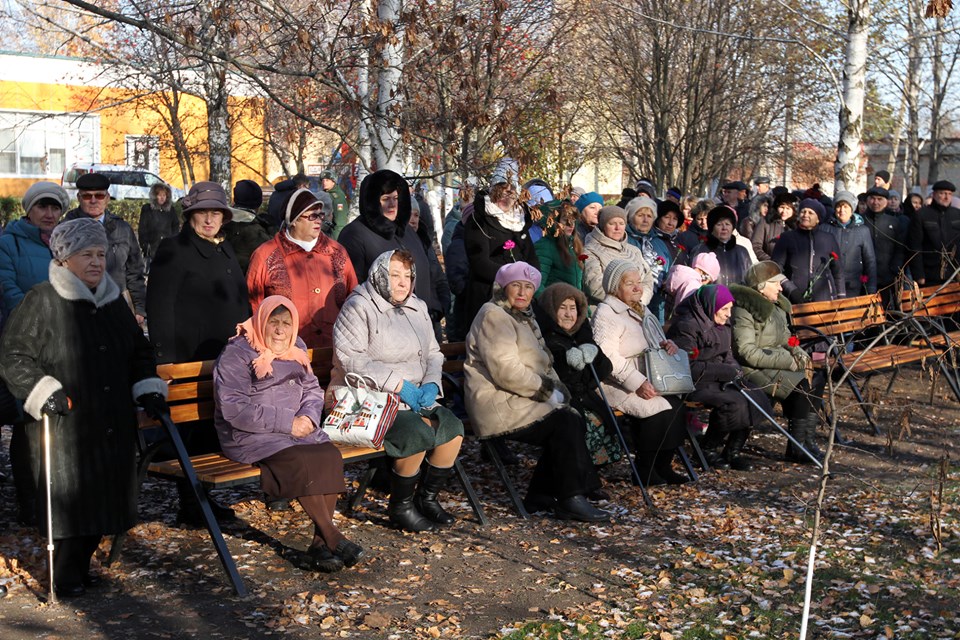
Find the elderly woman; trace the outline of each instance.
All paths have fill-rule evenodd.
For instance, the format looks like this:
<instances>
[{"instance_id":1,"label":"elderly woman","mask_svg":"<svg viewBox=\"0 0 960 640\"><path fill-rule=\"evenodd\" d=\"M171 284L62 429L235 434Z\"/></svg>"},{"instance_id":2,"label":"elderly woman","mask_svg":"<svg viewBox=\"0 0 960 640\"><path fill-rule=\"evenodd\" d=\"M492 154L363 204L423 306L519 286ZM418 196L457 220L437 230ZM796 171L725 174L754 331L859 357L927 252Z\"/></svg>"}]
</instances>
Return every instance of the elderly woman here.
<instances>
[{"instance_id":1,"label":"elderly woman","mask_svg":"<svg viewBox=\"0 0 960 640\"><path fill-rule=\"evenodd\" d=\"M587 300L582 291L566 283L555 283L545 289L538 295L534 309L537 322L542 332L546 346L552 355L554 370L570 392L570 405L584 417L587 425L587 446L595 463L616 461L620 457L610 458L620 453L620 446L616 439L616 425L610 424L610 412L598 394L595 374L600 379L605 379L611 373L612 365L594 342L591 328L587 320Z\"/></svg>"},{"instance_id":2,"label":"elderly woman","mask_svg":"<svg viewBox=\"0 0 960 640\"><path fill-rule=\"evenodd\" d=\"M839 253L840 249L834 236L822 228L819 223L826 217L825 207L818 200L807 198L800 203L796 229L784 232L773 251L771 259L779 265L786 279L781 285L791 303L832 300L845 297L845 282L843 274L843 264Z\"/></svg>"},{"instance_id":3,"label":"elderly woman","mask_svg":"<svg viewBox=\"0 0 960 640\"><path fill-rule=\"evenodd\" d=\"M584 247L584 253L587 257L584 266L584 276L583 289L591 305L595 305L603 301L606 295L603 285L603 274L607 265L616 260L626 260L639 265L646 264L641 250L628 241L626 229L628 215L624 209L614 206L606 206L601 209L598 224L588 235ZM648 304L654 295L654 275L644 269L643 305Z\"/></svg>"},{"instance_id":4,"label":"elderly woman","mask_svg":"<svg viewBox=\"0 0 960 640\"><path fill-rule=\"evenodd\" d=\"M735 228L737 219L735 211L729 206L721 204L713 208L708 215L709 237L691 252L691 258L707 252L715 254L720 265L720 275L718 282L727 286L733 283L738 283L742 282L747 270L751 265L751 259L748 251L738 243Z\"/></svg>"},{"instance_id":5,"label":"elderly woman","mask_svg":"<svg viewBox=\"0 0 960 640\"><path fill-rule=\"evenodd\" d=\"M247 274L247 285L251 307L257 308L267 296L282 295L290 299L297 308L300 324L298 328L299 336L309 348L328 348L333 346L333 327L340 310L350 293L358 283L352 263L345 249L336 241L321 233L326 213L320 200L307 189L300 189L291 196L286 205L283 228L270 240L255 250L251 258Z\"/></svg>"},{"instance_id":6,"label":"elderly woman","mask_svg":"<svg viewBox=\"0 0 960 640\"><path fill-rule=\"evenodd\" d=\"M159 182L151 186L149 193L149 201L142 206L139 219L137 234L147 272L161 241L166 238L174 236L180 231L180 223L171 198L171 189L167 184Z\"/></svg>"},{"instance_id":7,"label":"elderly woman","mask_svg":"<svg viewBox=\"0 0 960 640\"><path fill-rule=\"evenodd\" d=\"M797 339L791 335L791 304L782 294L782 283L785 279L778 265L771 261L763 261L750 268L743 284L729 287L735 300L732 316L734 353L748 380L762 389L771 399L780 401L792 435L810 452L817 457L821 455L815 440L818 417L815 408L821 398L825 381L821 375L811 373L809 355L799 346L793 346ZM796 462L808 462L807 458L793 447L792 443L787 445L786 459Z\"/></svg>"},{"instance_id":8,"label":"elderly woman","mask_svg":"<svg viewBox=\"0 0 960 640\"><path fill-rule=\"evenodd\" d=\"M322 428L324 392L312 371L304 341L297 337L298 310L290 299L275 294L264 299L253 316L238 327L238 335L230 341L217 361L213 377L216 404L215 425L224 454L230 459L259 466L261 470L261 486L266 494L297 500L314 524L314 535L306 554L312 568L324 572L331 572L355 565L364 556L361 546L346 539L334 524L333 517L338 494L344 491L342 456Z\"/></svg>"},{"instance_id":9,"label":"elderly woman","mask_svg":"<svg viewBox=\"0 0 960 640\"><path fill-rule=\"evenodd\" d=\"M492 300L483 306L473 323L466 339L465 385L466 407L479 437L483 439L503 437L543 447L527 491L525 506L532 512L552 509L558 518L594 522L609 519L609 514L592 506L586 497L601 487L585 443L585 427L582 417L569 406L570 395L558 378L531 307L534 294L541 281L540 273L528 263L520 262L503 266L497 273Z\"/></svg>"},{"instance_id":10,"label":"elderly woman","mask_svg":"<svg viewBox=\"0 0 960 640\"><path fill-rule=\"evenodd\" d=\"M653 278L653 294L648 304L649 307L663 323L665 314L665 304L661 289L668 272L674 262L674 255L667 243L660 235L655 226L657 218L657 203L646 194L630 201L625 209L628 221L627 234L629 243L641 250L642 265Z\"/></svg>"},{"instance_id":11,"label":"elderly woman","mask_svg":"<svg viewBox=\"0 0 960 640\"><path fill-rule=\"evenodd\" d=\"M776 196L766 215L756 225L750 237L755 253L759 260L770 260L776 243L785 229L794 229L796 222L796 204L799 200L793 193L786 193Z\"/></svg>"},{"instance_id":12,"label":"elderly woman","mask_svg":"<svg viewBox=\"0 0 960 640\"><path fill-rule=\"evenodd\" d=\"M451 477L463 437L463 425L452 412L436 403L440 392L443 357L436 339L426 303L414 294L418 274L413 255L405 251L386 251L371 264L369 279L354 290L342 309L334 328L334 358L327 403L332 406L336 387L344 387L347 373L357 373L373 380L381 390L398 394L402 404L394 423L387 433L383 445L388 456L393 459L388 514L390 521L404 530L418 532L435 529L435 524L452 524L456 519L443 508L436 498Z\"/></svg>"},{"instance_id":13,"label":"elderly woman","mask_svg":"<svg viewBox=\"0 0 960 640\"><path fill-rule=\"evenodd\" d=\"M696 385L696 391L687 397L710 408L709 429L702 442L708 460L713 467L750 471L751 463L740 455L750 433L751 426L760 422L762 417L736 387L726 387L727 383L735 381L742 387L741 377L743 373L732 352L732 332L728 325L734 302L732 293L724 285L705 285L688 297L678 306L667 334L680 348L690 354L691 371ZM771 413L767 397L760 390L748 389L754 399Z\"/></svg>"},{"instance_id":14,"label":"elderly woman","mask_svg":"<svg viewBox=\"0 0 960 640\"><path fill-rule=\"evenodd\" d=\"M856 196L848 191L840 191L834 197L834 215L819 227L833 236L837 243L842 264L845 293L849 297L877 293L877 266L873 240L871 233L862 216L854 212L857 204Z\"/></svg>"},{"instance_id":15,"label":"elderly woman","mask_svg":"<svg viewBox=\"0 0 960 640\"><path fill-rule=\"evenodd\" d=\"M638 469L648 484L679 484L687 481L687 477L674 472L671 465L677 448L681 445L685 436L685 410L678 398L660 396L646 377L643 352L652 346L666 349L669 354L675 354L678 348L671 340L661 340L663 330L655 316L642 304L644 284L641 267L633 262L614 260L604 270L603 285L608 295L597 308L593 320L594 339L613 366L612 372L603 383L604 393L613 407L632 417L631 424Z\"/></svg>"},{"instance_id":16,"label":"elderly woman","mask_svg":"<svg viewBox=\"0 0 960 640\"><path fill-rule=\"evenodd\" d=\"M44 412L52 416L50 446L55 589L60 597L80 596L100 579L90 573L90 562L102 536L127 531L136 521L137 476L136 471L137 434L134 399L154 416L165 411L166 384L155 376L156 365L151 348L114 281L106 275L107 236L101 223L91 219L79 219L59 224L49 237L53 259L49 267L49 281L37 285L24 297L7 324L0 347L0 374L15 397L24 401L24 410L33 420L26 428L36 486L43 475L43 431L39 423ZM37 505L41 528L45 528L46 510Z\"/></svg>"}]
</instances>

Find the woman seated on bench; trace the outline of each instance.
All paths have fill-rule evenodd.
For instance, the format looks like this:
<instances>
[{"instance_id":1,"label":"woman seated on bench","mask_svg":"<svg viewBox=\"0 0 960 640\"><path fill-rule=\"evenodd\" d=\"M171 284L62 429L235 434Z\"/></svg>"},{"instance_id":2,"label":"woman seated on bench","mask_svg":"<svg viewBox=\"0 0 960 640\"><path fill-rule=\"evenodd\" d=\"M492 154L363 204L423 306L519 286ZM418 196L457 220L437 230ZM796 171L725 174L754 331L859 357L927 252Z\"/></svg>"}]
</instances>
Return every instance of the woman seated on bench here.
<instances>
[{"instance_id":1,"label":"woman seated on bench","mask_svg":"<svg viewBox=\"0 0 960 640\"><path fill-rule=\"evenodd\" d=\"M413 255L405 250L391 250L381 254L371 263L368 280L354 290L343 306L334 327L334 355L327 402L334 404L333 390L344 385L346 373L356 373L372 379L382 391L396 392L403 404L383 443L384 450L393 460L388 514L390 521L404 530L418 532L435 529L434 523L451 525L456 519L444 510L436 498L451 477L463 437L463 425L450 410L437 404L444 358L437 342L427 304L413 293L417 275Z\"/></svg>"},{"instance_id":2,"label":"woman seated on bench","mask_svg":"<svg viewBox=\"0 0 960 640\"><path fill-rule=\"evenodd\" d=\"M238 326L238 335L230 340L218 359L214 370L215 426L224 453L229 459L260 466L261 485L266 494L297 500L314 523L314 538L306 553L314 569L325 572L332 572L355 565L365 554L359 545L346 539L332 521L338 494L345 491L342 456L321 428L324 392L312 370L303 341L296 336L299 319L295 305L282 295L265 298L252 317Z\"/></svg>"}]
</instances>

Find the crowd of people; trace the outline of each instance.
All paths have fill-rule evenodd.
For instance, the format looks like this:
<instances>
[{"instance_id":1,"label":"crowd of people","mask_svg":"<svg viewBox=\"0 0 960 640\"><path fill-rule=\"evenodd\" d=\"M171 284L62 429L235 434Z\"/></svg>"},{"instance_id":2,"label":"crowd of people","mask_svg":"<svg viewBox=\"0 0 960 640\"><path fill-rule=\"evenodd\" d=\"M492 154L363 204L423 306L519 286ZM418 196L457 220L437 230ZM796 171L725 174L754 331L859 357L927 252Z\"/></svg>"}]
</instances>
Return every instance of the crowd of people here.
<instances>
[{"instance_id":1,"label":"crowd of people","mask_svg":"<svg viewBox=\"0 0 960 640\"><path fill-rule=\"evenodd\" d=\"M684 483L689 478L673 469L674 456L690 429L701 431L705 454L713 466L748 471L754 466L744 452L751 431L778 401L794 438L815 456L819 405L825 382L791 332L791 305L880 292L889 303L903 279L935 285L955 276L960 220L952 182L936 182L929 200L915 194L899 205L883 172L860 197L843 190L830 199L816 186L801 192L771 186L767 178L723 183L718 199L696 199L670 187L661 200L649 180L641 180L614 205L598 193L571 187L554 192L543 179L519 183L517 162L506 160L485 183L465 181L437 239L430 207L399 173L382 169L367 176L359 187L358 217L349 222L347 200L328 173L318 194L297 178L279 183L266 205L256 182L239 181L231 204L221 184L200 181L176 204L164 184L153 188L137 229L110 211L109 179L92 172L77 179L77 209L59 185L38 181L23 196L24 215L0 235L1 391L21 401L10 447L21 521L45 525L37 491L43 467L38 424L45 414L53 417L52 458L56 588L63 597L81 595L98 581L89 564L101 536L129 529L137 512L135 404L156 418L166 411L166 385L156 377L156 364L214 359L215 421L183 432L191 454L219 450L231 459L260 466L265 503L280 510L296 499L316 528L306 556L314 570L336 571L362 561L365 551L338 531L333 518L338 494L344 491L342 459L321 425L349 374L360 374L399 398L401 408L384 442L390 479L389 520L400 529L421 533L456 521L439 501L460 452L465 424L442 400L442 341L465 341L464 408L475 434L510 453L506 440L533 444L541 450L524 501L529 510L590 523L612 517L594 504L607 498L600 476L603 464L623 457L614 410L621 412L643 484ZM650 350L687 354L696 389L687 396L705 408L706 423L685 407L683 396L656 389L643 357ZM333 348L332 383L322 390L311 369L307 349ZM196 523L201 516L191 489L180 482L178 522ZM802 463L809 458L790 444L785 458ZM232 518L232 509L213 502L218 518Z\"/></svg>"}]
</instances>

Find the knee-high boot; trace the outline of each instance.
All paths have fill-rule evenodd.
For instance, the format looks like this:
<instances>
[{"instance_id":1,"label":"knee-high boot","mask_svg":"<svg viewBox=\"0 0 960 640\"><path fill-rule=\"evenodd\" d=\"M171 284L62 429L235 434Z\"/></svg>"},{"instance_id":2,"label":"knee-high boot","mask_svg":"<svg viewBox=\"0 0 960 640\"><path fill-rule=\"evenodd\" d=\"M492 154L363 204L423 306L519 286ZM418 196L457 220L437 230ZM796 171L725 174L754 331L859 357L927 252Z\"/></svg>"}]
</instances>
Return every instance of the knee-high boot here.
<instances>
[{"instance_id":1,"label":"knee-high boot","mask_svg":"<svg viewBox=\"0 0 960 640\"><path fill-rule=\"evenodd\" d=\"M388 506L388 516L391 522L405 530L413 532L419 532L435 530L434 524L423 516L414 505L414 493L420 477L420 473L409 477L401 476L391 469L390 475L391 481L391 491Z\"/></svg>"},{"instance_id":2,"label":"knee-high boot","mask_svg":"<svg viewBox=\"0 0 960 640\"><path fill-rule=\"evenodd\" d=\"M732 469L743 471L751 471L753 468L751 464L742 454L742 450L749 437L750 429L742 429L730 432L726 446L723 452L723 457Z\"/></svg>"},{"instance_id":3,"label":"knee-high boot","mask_svg":"<svg viewBox=\"0 0 960 640\"><path fill-rule=\"evenodd\" d=\"M438 493L445 488L454 471L453 467L445 468L435 467L427 462L414 497L414 504L417 510L428 519L439 524L448 525L456 521L455 517L445 511L437 500Z\"/></svg>"}]
</instances>

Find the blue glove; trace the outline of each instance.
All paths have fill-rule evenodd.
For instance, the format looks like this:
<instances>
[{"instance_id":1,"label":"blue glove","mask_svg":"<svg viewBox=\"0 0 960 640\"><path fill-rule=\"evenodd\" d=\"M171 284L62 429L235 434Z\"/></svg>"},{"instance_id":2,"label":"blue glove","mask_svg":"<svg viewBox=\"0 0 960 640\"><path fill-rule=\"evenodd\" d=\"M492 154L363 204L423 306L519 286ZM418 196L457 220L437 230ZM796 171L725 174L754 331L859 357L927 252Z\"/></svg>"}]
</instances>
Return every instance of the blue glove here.
<instances>
[{"instance_id":1,"label":"blue glove","mask_svg":"<svg viewBox=\"0 0 960 640\"><path fill-rule=\"evenodd\" d=\"M420 400L420 389L411 382L404 380L401 388L398 394L401 401L408 405L412 411L418 412L422 407Z\"/></svg>"},{"instance_id":2,"label":"blue glove","mask_svg":"<svg viewBox=\"0 0 960 640\"><path fill-rule=\"evenodd\" d=\"M426 383L421 386L419 390L419 401L423 408L431 407L436 403L439 392L439 387L434 383Z\"/></svg>"}]
</instances>

